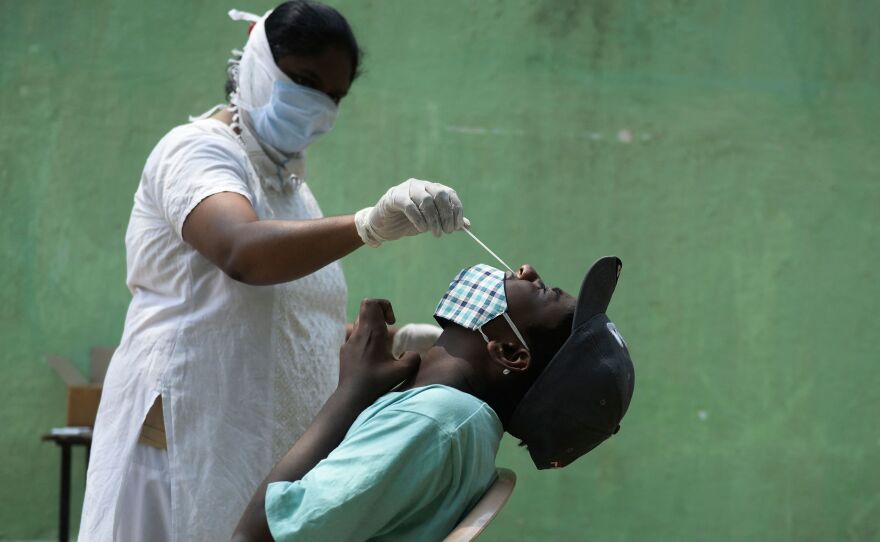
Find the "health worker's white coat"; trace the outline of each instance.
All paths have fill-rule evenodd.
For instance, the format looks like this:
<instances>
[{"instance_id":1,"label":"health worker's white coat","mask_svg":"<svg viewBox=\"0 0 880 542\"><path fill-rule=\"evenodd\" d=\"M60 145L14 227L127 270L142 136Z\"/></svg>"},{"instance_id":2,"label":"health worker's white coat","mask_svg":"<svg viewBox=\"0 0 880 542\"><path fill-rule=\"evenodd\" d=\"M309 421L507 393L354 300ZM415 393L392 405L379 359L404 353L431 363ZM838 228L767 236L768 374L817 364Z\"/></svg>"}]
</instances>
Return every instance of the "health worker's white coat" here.
<instances>
[{"instance_id":1,"label":"health worker's white coat","mask_svg":"<svg viewBox=\"0 0 880 542\"><path fill-rule=\"evenodd\" d=\"M308 425L338 381L338 351L344 339L346 288L339 263L333 263L302 279L274 286L250 286L233 280L182 240L182 226L189 212L204 198L220 192L235 192L249 199L261 219L309 219L323 216L303 177L303 163L295 159L282 176L245 129L242 141L227 124L206 118L172 130L159 143L149 157L137 191L126 236L128 284L132 297L121 342L108 369L96 424L79 540L89 542L111 541L121 483L129 467L143 419L157 395L162 394L169 455L173 539L179 541L228 540L255 488Z\"/></svg>"}]
</instances>

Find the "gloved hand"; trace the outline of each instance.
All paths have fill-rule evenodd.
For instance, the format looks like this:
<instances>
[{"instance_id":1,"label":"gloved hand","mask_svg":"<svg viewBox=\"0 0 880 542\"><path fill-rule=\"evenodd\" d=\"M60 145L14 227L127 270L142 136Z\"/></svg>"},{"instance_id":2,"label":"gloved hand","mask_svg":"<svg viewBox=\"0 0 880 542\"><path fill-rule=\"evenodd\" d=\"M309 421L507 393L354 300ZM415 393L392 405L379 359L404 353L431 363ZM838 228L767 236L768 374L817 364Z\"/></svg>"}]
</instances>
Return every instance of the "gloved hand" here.
<instances>
[{"instance_id":1,"label":"gloved hand","mask_svg":"<svg viewBox=\"0 0 880 542\"><path fill-rule=\"evenodd\" d=\"M402 326L394 335L391 349L393 356L397 357L406 352L416 352L422 354L431 348L442 332L442 327L430 324L413 323Z\"/></svg>"},{"instance_id":2,"label":"gloved hand","mask_svg":"<svg viewBox=\"0 0 880 542\"><path fill-rule=\"evenodd\" d=\"M355 214L355 222L359 236L368 246L377 247L383 242L400 239L401 237L415 235L429 230L436 236L462 229L467 223L463 215L462 206L455 190L441 184L415 179L410 179L389 189L379 200L375 206L362 209Z\"/></svg>"}]
</instances>

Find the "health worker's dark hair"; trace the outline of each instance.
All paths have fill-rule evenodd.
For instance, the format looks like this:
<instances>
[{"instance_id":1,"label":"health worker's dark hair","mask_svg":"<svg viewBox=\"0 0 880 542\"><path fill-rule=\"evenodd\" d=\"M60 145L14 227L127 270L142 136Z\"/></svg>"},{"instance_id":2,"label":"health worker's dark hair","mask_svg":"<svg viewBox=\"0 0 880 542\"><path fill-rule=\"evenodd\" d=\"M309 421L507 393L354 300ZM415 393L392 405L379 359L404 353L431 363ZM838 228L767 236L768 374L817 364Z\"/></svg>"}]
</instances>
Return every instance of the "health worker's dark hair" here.
<instances>
[{"instance_id":1,"label":"health worker's dark hair","mask_svg":"<svg viewBox=\"0 0 880 542\"><path fill-rule=\"evenodd\" d=\"M351 77L352 81L358 76L362 52L348 22L342 14L332 7L310 0L292 0L277 6L265 21L265 31L276 65L279 60L288 55L301 56L313 56L318 55L331 48L337 48L349 55L352 65Z\"/></svg>"}]
</instances>

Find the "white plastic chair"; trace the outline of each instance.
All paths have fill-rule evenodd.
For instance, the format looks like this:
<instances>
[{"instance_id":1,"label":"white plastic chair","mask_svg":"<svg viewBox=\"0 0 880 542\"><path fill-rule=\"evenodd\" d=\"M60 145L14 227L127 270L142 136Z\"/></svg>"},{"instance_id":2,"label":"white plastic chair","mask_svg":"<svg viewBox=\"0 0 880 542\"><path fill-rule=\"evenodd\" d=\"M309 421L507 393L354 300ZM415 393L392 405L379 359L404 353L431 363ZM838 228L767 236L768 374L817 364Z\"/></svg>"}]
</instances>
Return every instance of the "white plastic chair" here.
<instances>
[{"instance_id":1,"label":"white plastic chair","mask_svg":"<svg viewBox=\"0 0 880 542\"><path fill-rule=\"evenodd\" d=\"M465 516L449 535L442 542L468 542L477 538L506 503L513 491L516 481L516 474L511 470L504 468L497 468L497 479L478 502Z\"/></svg>"}]
</instances>

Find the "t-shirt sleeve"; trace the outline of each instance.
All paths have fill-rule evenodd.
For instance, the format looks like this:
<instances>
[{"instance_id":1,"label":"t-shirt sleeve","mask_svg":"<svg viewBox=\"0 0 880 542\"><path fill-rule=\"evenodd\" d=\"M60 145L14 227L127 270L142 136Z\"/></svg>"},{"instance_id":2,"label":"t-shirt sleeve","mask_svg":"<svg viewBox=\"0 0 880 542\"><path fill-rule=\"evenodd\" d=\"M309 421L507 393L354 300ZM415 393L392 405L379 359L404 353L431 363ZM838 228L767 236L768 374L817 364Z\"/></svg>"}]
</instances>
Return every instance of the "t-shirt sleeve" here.
<instances>
[{"instance_id":1,"label":"t-shirt sleeve","mask_svg":"<svg viewBox=\"0 0 880 542\"><path fill-rule=\"evenodd\" d=\"M449 436L432 418L412 412L388 410L379 414L347 436L343 443L298 482L275 482L268 486L265 499L265 511L271 533L276 541L352 541L368 539L389 531L414 516L441 496L451 483L453 470Z\"/></svg>"},{"instance_id":2,"label":"t-shirt sleeve","mask_svg":"<svg viewBox=\"0 0 880 542\"><path fill-rule=\"evenodd\" d=\"M217 134L203 133L187 133L171 138L163 152L156 171L156 199L167 221L182 240L182 227L189 213L203 200L211 195L223 192L231 192L241 194L253 204L253 195L247 184L246 159L234 142Z\"/></svg>"}]
</instances>

